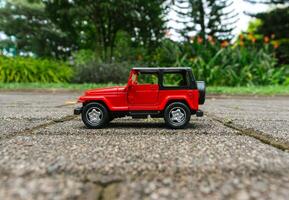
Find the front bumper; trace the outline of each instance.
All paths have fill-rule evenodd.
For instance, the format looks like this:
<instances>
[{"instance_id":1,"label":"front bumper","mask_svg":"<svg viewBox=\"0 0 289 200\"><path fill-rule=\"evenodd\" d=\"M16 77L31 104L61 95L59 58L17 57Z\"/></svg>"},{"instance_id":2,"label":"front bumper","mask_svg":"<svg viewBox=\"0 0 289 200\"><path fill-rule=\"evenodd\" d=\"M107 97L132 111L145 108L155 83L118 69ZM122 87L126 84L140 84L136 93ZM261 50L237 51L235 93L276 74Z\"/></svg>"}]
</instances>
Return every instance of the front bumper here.
<instances>
[{"instance_id":1,"label":"front bumper","mask_svg":"<svg viewBox=\"0 0 289 200\"><path fill-rule=\"evenodd\" d=\"M74 115L80 115L82 112L82 107L78 107L74 109Z\"/></svg>"}]
</instances>

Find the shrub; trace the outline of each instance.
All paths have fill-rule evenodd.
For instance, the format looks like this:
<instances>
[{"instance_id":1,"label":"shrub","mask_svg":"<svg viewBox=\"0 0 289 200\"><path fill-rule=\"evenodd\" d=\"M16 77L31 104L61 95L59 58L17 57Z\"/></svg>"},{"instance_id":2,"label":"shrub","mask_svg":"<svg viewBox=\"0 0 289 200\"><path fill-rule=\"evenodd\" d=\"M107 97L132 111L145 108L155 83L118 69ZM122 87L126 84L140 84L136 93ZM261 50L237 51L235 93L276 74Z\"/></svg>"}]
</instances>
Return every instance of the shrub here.
<instances>
[{"instance_id":1,"label":"shrub","mask_svg":"<svg viewBox=\"0 0 289 200\"><path fill-rule=\"evenodd\" d=\"M131 66L130 64L126 62L116 63L100 63L94 60L92 60L82 64L78 64L74 66L75 72L75 76L73 80L73 82L80 83L123 83L127 82L128 77Z\"/></svg>"},{"instance_id":2,"label":"shrub","mask_svg":"<svg viewBox=\"0 0 289 200\"><path fill-rule=\"evenodd\" d=\"M28 57L15 57L11 58L0 56L0 82L8 83L11 82L33 82L50 83L69 82L73 75L73 70L68 65L63 62L53 60L45 59L39 59Z\"/></svg>"},{"instance_id":3,"label":"shrub","mask_svg":"<svg viewBox=\"0 0 289 200\"><path fill-rule=\"evenodd\" d=\"M100 57L97 53L90 50L81 50L74 53L73 58L75 75L73 81L73 82L80 83L125 83L127 82L130 69L134 66L139 66L141 65L140 61L134 61L134 62L129 59L125 62L120 59L115 60L110 63L105 63Z\"/></svg>"},{"instance_id":4,"label":"shrub","mask_svg":"<svg viewBox=\"0 0 289 200\"><path fill-rule=\"evenodd\" d=\"M201 79L205 79L209 85L214 85L241 86L250 85L258 85L283 84L285 80L286 74L286 70L285 66L276 67L276 60L270 53L263 49L253 49L249 50L244 48L224 48L226 49L221 49L210 59L206 60L201 57L197 57L196 59L193 59L187 64L192 67L195 72L197 77Z\"/></svg>"},{"instance_id":5,"label":"shrub","mask_svg":"<svg viewBox=\"0 0 289 200\"><path fill-rule=\"evenodd\" d=\"M236 42L233 46L228 43L209 42L209 41L200 43L196 40L191 43L187 42L181 44L170 41L164 41L162 46L158 49L154 59L153 66L170 66L191 67L193 70L195 75L198 80L205 80L207 84L211 85L226 86L240 86L253 85L288 84L288 77L289 75L288 66L278 66L277 61L269 44L266 44L260 47L253 46L242 46Z\"/></svg>"}]
</instances>

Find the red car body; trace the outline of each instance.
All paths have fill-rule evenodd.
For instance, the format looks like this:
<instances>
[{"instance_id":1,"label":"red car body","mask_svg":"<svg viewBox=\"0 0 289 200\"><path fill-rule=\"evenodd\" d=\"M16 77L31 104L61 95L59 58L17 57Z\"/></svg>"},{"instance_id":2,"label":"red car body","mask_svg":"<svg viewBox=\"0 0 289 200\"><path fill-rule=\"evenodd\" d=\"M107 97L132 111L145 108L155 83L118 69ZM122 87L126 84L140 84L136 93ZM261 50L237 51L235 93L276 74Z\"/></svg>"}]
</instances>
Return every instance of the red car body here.
<instances>
[{"instance_id":1,"label":"red car body","mask_svg":"<svg viewBox=\"0 0 289 200\"><path fill-rule=\"evenodd\" d=\"M192 114L202 115L202 113L199 109L199 105L204 103L205 98L204 83L202 92L198 86L198 82L194 80L194 78L190 68L133 68L130 73L127 85L125 86L120 86L96 89L86 91L83 96L79 97L78 102L83 103L83 106L91 102L97 102L103 104L113 116L113 118L126 115L134 116L134 115L147 117L147 115L158 116L163 112L170 102L182 102L188 106ZM178 86L166 87L162 84L163 78L162 79L163 73L169 73L169 75L176 73L181 73L184 75L184 79L189 80L187 84ZM159 79L157 83L138 83L137 79L140 73L155 74ZM83 108L79 108L75 110L75 114L80 114Z\"/></svg>"}]
</instances>

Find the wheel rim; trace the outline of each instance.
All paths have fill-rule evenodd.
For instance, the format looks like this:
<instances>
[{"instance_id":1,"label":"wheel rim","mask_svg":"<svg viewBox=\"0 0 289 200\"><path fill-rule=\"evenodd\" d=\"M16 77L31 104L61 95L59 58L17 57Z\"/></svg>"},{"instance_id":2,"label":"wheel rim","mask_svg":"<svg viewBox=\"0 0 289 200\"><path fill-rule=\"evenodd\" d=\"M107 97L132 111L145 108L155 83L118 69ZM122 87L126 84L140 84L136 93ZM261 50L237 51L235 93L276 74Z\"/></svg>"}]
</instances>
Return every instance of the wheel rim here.
<instances>
[{"instance_id":1,"label":"wheel rim","mask_svg":"<svg viewBox=\"0 0 289 200\"><path fill-rule=\"evenodd\" d=\"M86 116L89 123L94 124L99 124L103 118L103 113L101 109L94 107L91 108L86 112Z\"/></svg>"},{"instance_id":2,"label":"wheel rim","mask_svg":"<svg viewBox=\"0 0 289 200\"><path fill-rule=\"evenodd\" d=\"M180 107L175 107L171 109L169 113L169 118L171 123L176 126L180 126L184 124L186 120L186 113L184 109Z\"/></svg>"}]
</instances>

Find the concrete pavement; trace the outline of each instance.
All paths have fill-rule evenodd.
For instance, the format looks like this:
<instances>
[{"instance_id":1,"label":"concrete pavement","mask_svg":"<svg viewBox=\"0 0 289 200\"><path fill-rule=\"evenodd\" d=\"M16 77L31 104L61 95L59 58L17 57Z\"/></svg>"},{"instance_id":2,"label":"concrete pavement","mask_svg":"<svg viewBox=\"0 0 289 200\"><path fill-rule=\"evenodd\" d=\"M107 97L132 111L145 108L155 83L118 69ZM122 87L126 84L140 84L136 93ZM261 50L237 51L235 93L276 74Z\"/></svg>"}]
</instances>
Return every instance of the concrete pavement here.
<instances>
[{"instance_id":1,"label":"concrete pavement","mask_svg":"<svg viewBox=\"0 0 289 200\"><path fill-rule=\"evenodd\" d=\"M80 94L74 93L26 93L0 92L0 199L202 199L206 198L215 199L287 199L289 192L289 154L286 149L278 148L275 143L286 145L288 141L289 101L288 97L254 98L250 97L210 98L203 107L207 115L203 118L192 117L190 126L183 130L172 130L165 128L162 119L156 120L115 119L107 128L99 130L86 129L79 117L71 117L73 106L68 104ZM249 129L275 142L273 146L260 138L245 133Z\"/></svg>"}]
</instances>

